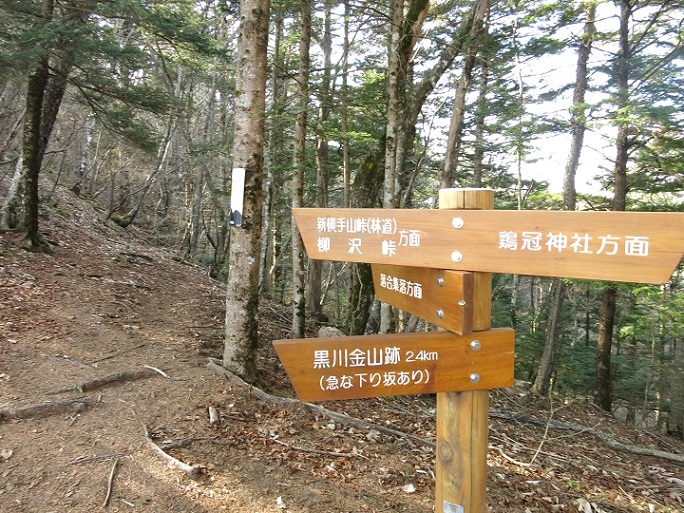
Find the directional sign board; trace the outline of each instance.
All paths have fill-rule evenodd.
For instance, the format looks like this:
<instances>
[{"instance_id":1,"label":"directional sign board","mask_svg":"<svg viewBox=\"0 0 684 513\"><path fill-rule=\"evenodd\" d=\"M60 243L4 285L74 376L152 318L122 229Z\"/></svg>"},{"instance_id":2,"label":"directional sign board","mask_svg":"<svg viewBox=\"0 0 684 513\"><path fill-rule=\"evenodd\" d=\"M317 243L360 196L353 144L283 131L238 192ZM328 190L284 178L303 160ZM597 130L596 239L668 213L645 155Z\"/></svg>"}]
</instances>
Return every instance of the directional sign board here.
<instances>
[{"instance_id":1,"label":"directional sign board","mask_svg":"<svg viewBox=\"0 0 684 513\"><path fill-rule=\"evenodd\" d=\"M472 332L473 310L473 273L457 271L448 271L437 269L409 267L384 264L372 264L372 270L376 299L422 318L442 328L458 334L468 334Z\"/></svg>"},{"instance_id":2,"label":"directional sign board","mask_svg":"<svg viewBox=\"0 0 684 513\"><path fill-rule=\"evenodd\" d=\"M436 332L288 340L279 340L272 343L300 399L308 402L471 390L483 390L512 386L514 362L514 330L506 328L480 332L465 337L444 331Z\"/></svg>"},{"instance_id":3,"label":"directional sign board","mask_svg":"<svg viewBox=\"0 0 684 513\"><path fill-rule=\"evenodd\" d=\"M470 210L346 209L294 209L294 215L310 258L388 264L458 270L650 283L660 284L668 281L684 253L684 213L524 211Z\"/></svg>"}]
</instances>

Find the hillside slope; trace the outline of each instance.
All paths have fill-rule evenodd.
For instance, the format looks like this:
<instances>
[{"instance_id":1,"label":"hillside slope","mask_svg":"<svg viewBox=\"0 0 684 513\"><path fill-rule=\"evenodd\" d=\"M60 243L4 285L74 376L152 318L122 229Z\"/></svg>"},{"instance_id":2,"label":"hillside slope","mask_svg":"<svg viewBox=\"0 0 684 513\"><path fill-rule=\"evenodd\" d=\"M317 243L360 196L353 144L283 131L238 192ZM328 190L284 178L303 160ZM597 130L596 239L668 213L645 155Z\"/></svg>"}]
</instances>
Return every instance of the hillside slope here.
<instances>
[{"instance_id":1,"label":"hillside slope","mask_svg":"<svg viewBox=\"0 0 684 513\"><path fill-rule=\"evenodd\" d=\"M434 400L430 397L401 397L325 404L325 408L350 414L346 419L277 398L293 394L269 342L288 333L288 311L275 303L262 302L262 344L259 363L267 396L208 370L207 358L221 356L224 289L197 266L179 264L167 250L146 243L143 231L103 222L90 204L64 190L57 190L55 206L43 211L42 230L54 246L54 255L31 254L21 249L21 237L12 233L0 234L0 512L90 512L98 510L152 512L432 512L434 497ZM684 465L666 458L632 454L612 448L590 433L567 429L568 424L588 426L623 444L683 456L684 445L668 438L634 430L586 405L552 404L517 388L493 393L489 461L489 504L493 512L581 511L632 512L684 512ZM218 423L209 423L208 407L218 411Z\"/></svg>"}]
</instances>

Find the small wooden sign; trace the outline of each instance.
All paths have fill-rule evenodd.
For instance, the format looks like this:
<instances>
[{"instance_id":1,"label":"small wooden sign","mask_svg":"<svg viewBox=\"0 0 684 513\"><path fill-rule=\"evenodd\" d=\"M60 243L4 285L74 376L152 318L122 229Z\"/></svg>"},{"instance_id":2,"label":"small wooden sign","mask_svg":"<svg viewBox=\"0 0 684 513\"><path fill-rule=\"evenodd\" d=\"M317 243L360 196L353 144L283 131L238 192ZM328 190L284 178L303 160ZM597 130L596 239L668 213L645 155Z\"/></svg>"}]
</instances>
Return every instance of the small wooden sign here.
<instances>
[{"instance_id":1,"label":"small wooden sign","mask_svg":"<svg viewBox=\"0 0 684 513\"><path fill-rule=\"evenodd\" d=\"M413 314L449 331L462 335L472 333L473 305L473 273L436 269L409 267L384 264L372 264L372 269L375 293L377 299L409 313Z\"/></svg>"},{"instance_id":2,"label":"small wooden sign","mask_svg":"<svg viewBox=\"0 0 684 513\"><path fill-rule=\"evenodd\" d=\"M460 270L650 283L660 284L668 281L684 253L684 214L679 213L451 210L358 209L295 209L294 214L310 258Z\"/></svg>"},{"instance_id":3,"label":"small wooden sign","mask_svg":"<svg viewBox=\"0 0 684 513\"><path fill-rule=\"evenodd\" d=\"M514 358L514 330L506 328L485 331L467 336L463 336L444 331L436 332L288 340L279 340L272 343L300 399L307 402L473 390L484 390L511 386L513 382Z\"/></svg>"}]
</instances>

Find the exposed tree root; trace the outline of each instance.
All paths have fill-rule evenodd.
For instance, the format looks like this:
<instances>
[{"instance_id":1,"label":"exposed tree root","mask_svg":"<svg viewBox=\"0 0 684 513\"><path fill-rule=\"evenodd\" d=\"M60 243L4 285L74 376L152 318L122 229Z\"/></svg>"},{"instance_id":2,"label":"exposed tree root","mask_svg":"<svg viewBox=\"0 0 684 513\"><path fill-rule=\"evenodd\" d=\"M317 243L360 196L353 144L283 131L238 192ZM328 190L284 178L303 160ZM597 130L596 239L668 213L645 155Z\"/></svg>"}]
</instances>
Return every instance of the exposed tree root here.
<instances>
[{"instance_id":1,"label":"exposed tree root","mask_svg":"<svg viewBox=\"0 0 684 513\"><path fill-rule=\"evenodd\" d=\"M189 465L168 454L155 443L150 436L147 427L143 425L145 437L148 444L153 451L153 452L166 461L169 466L185 473L190 478L197 481L204 481L204 472L202 467L198 465Z\"/></svg>"},{"instance_id":2,"label":"exposed tree root","mask_svg":"<svg viewBox=\"0 0 684 513\"><path fill-rule=\"evenodd\" d=\"M310 412L323 415L341 424L354 427L360 429L373 429L381 433L398 438L402 438L410 440L424 446L435 448L435 442L414 435L375 424L359 419L342 414L312 403L302 402L296 399L274 396L266 392L247 383L238 376L221 366L221 361L211 358L208 364L208 368L217 374L224 377L232 382L250 389L250 392L260 399L284 407L292 408L295 407L302 407Z\"/></svg>"},{"instance_id":3,"label":"exposed tree root","mask_svg":"<svg viewBox=\"0 0 684 513\"><path fill-rule=\"evenodd\" d=\"M128 381L132 381L152 377L160 373L156 368L146 367L144 369L129 371L124 371L93 379L82 383L48 391L51 395L75 391L81 392L96 390L110 385Z\"/></svg>"},{"instance_id":4,"label":"exposed tree root","mask_svg":"<svg viewBox=\"0 0 684 513\"><path fill-rule=\"evenodd\" d=\"M56 402L45 402L16 407L8 406L0 408L0 422L11 419L24 419L54 415L69 412L79 413L97 404L97 399L82 397Z\"/></svg>"},{"instance_id":5,"label":"exposed tree root","mask_svg":"<svg viewBox=\"0 0 684 513\"><path fill-rule=\"evenodd\" d=\"M302 407L311 412L324 415L337 422L362 429L374 429L382 433L399 438L405 438L425 446L435 448L435 442L403 432L371 423L329 410L316 404L302 402L296 399L286 398L274 396L247 383L238 376L222 367L220 360L210 359L207 367L218 375L223 376L232 382L249 388L251 392L260 399L285 407ZM515 413L490 411L490 417L533 424L552 428L569 430L580 433L586 433L595 437L611 448L628 453L654 457L677 463L684 464L684 455L675 454L660 450L623 443L600 431L580 424L555 421L545 421Z\"/></svg>"},{"instance_id":6,"label":"exposed tree root","mask_svg":"<svg viewBox=\"0 0 684 513\"><path fill-rule=\"evenodd\" d=\"M559 429L570 430L579 433L585 433L599 439L606 445L616 450L627 453L658 458L684 465L684 455L672 453L656 449L628 444L619 441L607 434L594 428L575 423L571 423L558 421L547 421L541 420L516 413L491 411L490 416L496 418L518 422L522 422L542 426L547 426L553 429Z\"/></svg>"}]
</instances>

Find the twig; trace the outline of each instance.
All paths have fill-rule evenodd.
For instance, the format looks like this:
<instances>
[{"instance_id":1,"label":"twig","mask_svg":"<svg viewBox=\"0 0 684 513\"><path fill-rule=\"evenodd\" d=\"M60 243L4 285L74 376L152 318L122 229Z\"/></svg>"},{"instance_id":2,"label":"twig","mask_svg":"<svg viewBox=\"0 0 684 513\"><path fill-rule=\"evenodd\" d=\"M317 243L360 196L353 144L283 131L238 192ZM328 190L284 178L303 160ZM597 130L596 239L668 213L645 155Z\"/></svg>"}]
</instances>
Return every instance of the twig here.
<instances>
[{"instance_id":1,"label":"twig","mask_svg":"<svg viewBox=\"0 0 684 513\"><path fill-rule=\"evenodd\" d=\"M502 433L503 439L496 437L498 436L490 435L490 439L499 440L505 443L509 443L513 444L517 448L529 452L534 453L538 450L533 448L526 446ZM539 451L539 454L550 457L555 460L562 461L568 461L568 458L559 454L546 451ZM499 434L494 428L490 427L490 432L493 432ZM554 437L553 440L557 440L557 437Z\"/></svg>"},{"instance_id":2,"label":"twig","mask_svg":"<svg viewBox=\"0 0 684 513\"><path fill-rule=\"evenodd\" d=\"M168 379L171 379L171 377L167 374L161 370L155 367L150 366L148 365L144 365L144 368L152 370L156 372L162 376Z\"/></svg>"},{"instance_id":3,"label":"twig","mask_svg":"<svg viewBox=\"0 0 684 513\"><path fill-rule=\"evenodd\" d=\"M120 252L121 255L133 258L138 258L143 259L149 262L154 262L153 258L147 255L138 253L126 252Z\"/></svg>"},{"instance_id":4,"label":"twig","mask_svg":"<svg viewBox=\"0 0 684 513\"><path fill-rule=\"evenodd\" d=\"M516 460L513 458L507 455L500 447L489 445L489 449L494 449L498 451L503 458L512 463L519 466L524 467L530 467L532 464L532 462L528 463L523 462Z\"/></svg>"},{"instance_id":5,"label":"twig","mask_svg":"<svg viewBox=\"0 0 684 513\"><path fill-rule=\"evenodd\" d=\"M154 442L150 436L147 427L143 425L145 437L148 444L155 453L167 462L170 467L180 470L193 480L200 481L203 479L203 470L201 466L197 465L189 465L168 454L157 445Z\"/></svg>"},{"instance_id":6,"label":"twig","mask_svg":"<svg viewBox=\"0 0 684 513\"><path fill-rule=\"evenodd\" d=\"M278 444L286 447L290 449L302 452L328 456L349 458L359 456L358 454L337 452L331 451L326 451L293 446L285 442L279 440L275 438L271 437L270 440Z\"/></svg>"},{"instance_id":7,"label":"twig","mask_svg":"<svg viewBox=\"0 0 684 513\"><path fill-rule=\"evenodd\" d=\"M641 446L630 445L619 441L607 434L594 428L575 423L555 421L545 421L515 413L490 411L490 417L529 423L534 425L547 426L554 429L561 429L573 431L578 434L585 433L595 437L611 448L623 452L640 455L649 456L666 460L680 464L684 464L684 455L677 454Z\"/></svg>"},{"instance_id":8,"label":"twig","mask_svg":"<svg viewBox=\"0 0 684 513\"><path fill-rule=\"evenodd\" d=\"M118 466L119 458L116 458L112 467L109 478L106 496L102 505L104 508L108 507L109 501L110 500L113 487L113 483L115 472Z\"/></svg>"},{"instance_id":9,"label":"twig","mask_svg":"<svg viewBox=\"0 0 684 513\"><path fill-rule=\"evenodd\" d=\"M537 457L541 451L544 444L547 439L550 426L553 416L555 411L553 407L553 402L551 402L550 410L547 422L544 429L544 433L540 442L529 463L530 467L534 463Z\"/></svg>"},{"instance_id":10,"label":"twig","mask_svg":"<svg viewBox=\"0 0 684 513\"><path fill-rule=\"evenodd\" d=\"M138 283L131 281L133 280L123 281L119 280L115 280L108 278L103 278L102 281L113 284L125 285L134 287L135 288L139 288L147 290L151 290L151 287Z\"/></svg>"},{"instance_id":11,"label":"twig","mask_svg":"<svg viewBox=\"0 0 684 513\"><path fill-rule=\"evenodd\" d=\"M108 460L113 459L117 459L124 457L128 455L127 453L119 453L115 454L96 456L88 456L90 457L83 456L79 457L68 462L63 465L68 466L88 463L99 462Z\"/></svg>"},{"instance_id":12,"label":"twig","mask_svg":"<svg viewBox=\"0 0 684 513\"><path fill-rule=\"evenodd\" d=\"M92 361L92 364L94 364L113 358L144 347L148 343L142 343L135 346L125 350L116 352L101 358Z\"/></svg>"},{"instance_id":13,"label":"twig","mask_svg":"<svg viewBox=\"0 0 684 513\"><path fill-rule=\"evenodd\" d=\"M171 376L167 374L163 371L162 370L152 366L146 365L143 366L146 368L152 370L158 373L162 376L171 381L186 381L190 379L189 377L183 376Z\"/></svg>"},{"instance_id":14,"label":"twig","mask_svg":"<svg viewBox=\"0 0 684 513\"><path fill-rule=\"evenodd\" d=\"M196 440L194 437L188 437L183 439L175 441L168 442L161 445L160 444L160 448L165 451L171 449L182 447L186 447Z\"/></svg>"}]
</instances>

